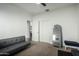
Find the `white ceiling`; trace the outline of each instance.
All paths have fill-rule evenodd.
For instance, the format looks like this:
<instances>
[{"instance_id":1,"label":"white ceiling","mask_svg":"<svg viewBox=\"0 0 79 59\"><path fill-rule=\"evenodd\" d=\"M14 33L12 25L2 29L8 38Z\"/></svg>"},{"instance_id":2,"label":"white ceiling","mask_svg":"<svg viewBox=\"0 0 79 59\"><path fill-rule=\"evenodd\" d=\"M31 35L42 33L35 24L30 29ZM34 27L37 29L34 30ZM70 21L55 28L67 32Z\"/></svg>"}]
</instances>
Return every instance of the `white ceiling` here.
<instances>
[{"instance_id":1,"label":"white ceiling","mask_svg":"<svg viewBox=\"0 0 79 59\"><path fill-rule=\"evenodd\" d=\"M32 15L42 13L47 11L44 10L48 9L53 10L54 9L61 8L67 6L72 5L72 3L45 3L48 5L45 7L40 4L32 3L17 3L15 4L22 8L26 10L28 12L32 14Z\"/></svg>"}]
</instances>

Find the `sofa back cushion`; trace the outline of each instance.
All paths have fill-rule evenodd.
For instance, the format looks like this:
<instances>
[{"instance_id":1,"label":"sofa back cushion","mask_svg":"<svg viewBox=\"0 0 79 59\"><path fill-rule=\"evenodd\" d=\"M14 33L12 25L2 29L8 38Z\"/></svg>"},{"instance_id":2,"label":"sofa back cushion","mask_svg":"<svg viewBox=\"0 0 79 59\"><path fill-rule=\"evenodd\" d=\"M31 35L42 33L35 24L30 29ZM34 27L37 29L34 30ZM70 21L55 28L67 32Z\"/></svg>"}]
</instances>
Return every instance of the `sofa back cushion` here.
<instances>
[{"instance_id":1,"label":"sofa back cushion","mask_svg":"<svg viewBox=\"0 0 79 59\"><path fill-rule=\"evenodd\" d=\"M3 48L11 45L14 44L22 42L26 41L25 40L25 36L21 36L19 37L15 37L11 38L3 39L0 40L0 48Z\"/></svg>"}]
</instances>

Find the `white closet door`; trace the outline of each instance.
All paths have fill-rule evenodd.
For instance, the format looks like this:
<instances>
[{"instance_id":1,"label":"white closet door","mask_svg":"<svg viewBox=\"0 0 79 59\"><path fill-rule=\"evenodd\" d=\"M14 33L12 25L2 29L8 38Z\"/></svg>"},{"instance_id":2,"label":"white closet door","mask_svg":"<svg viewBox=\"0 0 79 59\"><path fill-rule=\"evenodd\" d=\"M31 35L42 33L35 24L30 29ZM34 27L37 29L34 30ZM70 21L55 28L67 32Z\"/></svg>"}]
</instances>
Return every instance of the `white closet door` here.
<instances>
[{"instance_id":1,"label":"white closet door","mask_svg":"<svg viewBox=\"0 0 79 59\"><path fill-rule=\"evenodd\" d=\"M33 42L34 41L38 41L38 21L34 20L32 23L32 35L33 33L32 37Z\"/></svg>"},{"instance_id":2,"label":"white closet door","mask_svg":"<svg viewBox=\"0 0 79 59\"><path fill-rule=\"evenodd\" d=\"M33 35L32 36L32 40L35 41L44 42L48 42L48 43L52 42L52 34L53 30L52 29L52 25L50 24L51 23L45 20L41 21L35 21L37 20L33 21L32 30Z\"/></svg>"},{"instance_id":3,"label":"white closet door","mask_svg":"<svg viewBox=\"0 0 79 59\"><path fill-rule=\"evenodd\" d=\"M52 29L51 25L49 21L43 20L45 21L40 21L40 41L45 42L46 42L50 43L52 40Z\"/></svg>"}]
</instances>

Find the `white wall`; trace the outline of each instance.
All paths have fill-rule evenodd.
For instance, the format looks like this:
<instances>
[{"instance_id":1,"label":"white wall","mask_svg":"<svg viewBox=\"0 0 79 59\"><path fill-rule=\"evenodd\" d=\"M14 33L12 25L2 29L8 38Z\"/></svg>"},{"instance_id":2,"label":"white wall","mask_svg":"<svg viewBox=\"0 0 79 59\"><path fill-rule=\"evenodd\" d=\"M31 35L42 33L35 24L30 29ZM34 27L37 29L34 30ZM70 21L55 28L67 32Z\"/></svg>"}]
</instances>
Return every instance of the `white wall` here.
<instances>
[{"instance_id":1,"label":"white wall","mask_svg":"<svg viewBox=\"0 0 79 59\"><path fill-rule=\"evenodd\" d=\"M12 4L0 4L0 39L8 38L13 37L21 36L25 35L27 39L28 37L29 39L28 33L27 24L27 20L31 20L31 16L26 12L24 12L24 10L20 8L19 7Z\"/></svg>"},{"instance_id":2,"label":"white wall","mask_svg":"<svg viewBox=\"0 0 79 59\"><path fill-rule=\"evenodd\" d=\"M76 12L77 16L77 22L78 26L77 24L78 30L78 43L79 41L79 5L77 5L77 14Z\"/></svg>"},{"instance_id":3,"label":"white wall","mask_svg":"<svg viewBox=\"0 0 79 59\"><path fill-rule=\"evenodd\" d=\"M79 39L78 35L79 31L78 33L78 22L77 24L78 18L77 20L77 16L76 12L77 14L77 9L76 5L71 5L73 6L69 6L62 8L51 11L53 12L49 12L42 14L40 14L34 17L33 18L33 29L32 27L33 31L33 39L34 41L38 41L38 21L40 21L40 41L47 42L51 43L52 41L53 27L54 24L58 24L62 26L63 36L63 40L70 40L79 42L79 41L78 37Z\"/></svg>"}]
</instances>

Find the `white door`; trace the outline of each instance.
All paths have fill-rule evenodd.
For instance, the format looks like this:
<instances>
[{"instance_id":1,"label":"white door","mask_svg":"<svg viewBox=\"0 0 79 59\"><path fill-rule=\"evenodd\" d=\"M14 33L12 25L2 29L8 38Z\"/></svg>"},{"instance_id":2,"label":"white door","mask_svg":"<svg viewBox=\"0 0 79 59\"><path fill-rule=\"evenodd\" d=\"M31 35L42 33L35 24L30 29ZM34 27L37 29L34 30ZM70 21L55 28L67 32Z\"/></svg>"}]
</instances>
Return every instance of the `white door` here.
<instances>
[{"instance_id":1,"label":"white door","mask_svg":"<svg viewBox=\"0 0 79 59\"><path fill-rule=\"evenodd\" d=\"M45 42L46 42L50 43L52 40L52 27L50 22L45 20L44 21L40 21L40 41Z\"/></svg>"},{"instance_id":2,"label":"white door","mask_svg":"<svg viewBox=\"0 0 79 59\"><path fill-rule=\"evenodd\" d=\"M45 21L33 21L33 25L32 29L33 37L32 36L33 41L46 42L50 43L51 41L52 43L52 30L53 32L52 27L50 23L51 22Z\"/></svg>"},{"instance_id":3,"label":"white door","mask_svg":"<svg viewBox=\"0 0 79 59\"><path fill-rule=\"evenodd\" d=\"M35 41L39 41L39 37L37 36L39 35L38 32L39 34L38 30L39 32L38 27L39 27L38 24L39 22L35 20L33 21L32 22L32 32L33 36L32 34L32 40Z\"/></svg>"}]
</instances>

